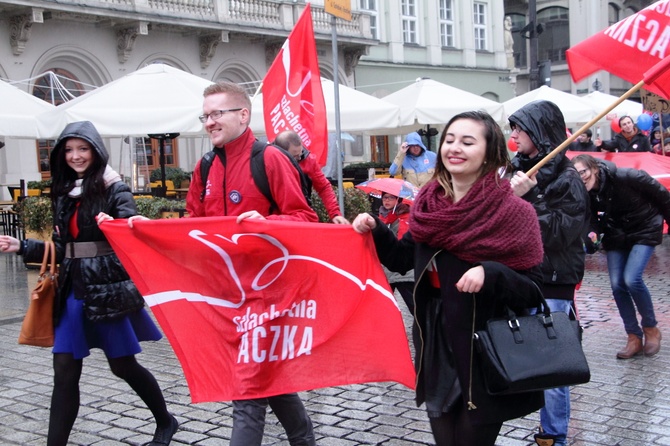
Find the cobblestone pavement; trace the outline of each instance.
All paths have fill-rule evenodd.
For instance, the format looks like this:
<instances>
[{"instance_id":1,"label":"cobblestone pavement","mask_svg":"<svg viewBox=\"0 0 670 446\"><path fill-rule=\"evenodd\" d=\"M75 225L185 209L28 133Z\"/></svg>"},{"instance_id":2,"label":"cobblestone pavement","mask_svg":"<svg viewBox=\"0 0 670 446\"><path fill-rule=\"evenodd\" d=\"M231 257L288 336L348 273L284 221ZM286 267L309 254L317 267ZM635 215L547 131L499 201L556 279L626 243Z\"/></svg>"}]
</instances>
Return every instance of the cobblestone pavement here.
<instances>
[{"instance_id":1,"label":"cobblestone pavement","mask_svg":"<svg viewBox=\"0 0 670 446\"><path fill-rule=\"evenodd\" d=\"M647 283L654 298L659 325L668 338L657 356L649 358L640 356L630 360L617 360L614 355L624 344L626 336L611 295L604 254L588 256L586 277L577 299L580 316L585 327L583 344L592 372L591 383L573 388L570 445L670 445L670 369L668 365L670 358L670 289L667 271L670 260L670 239L666 237L663 245L658 247L647 270ZM4 289L0 299L0 445L45 445L52 376L50 350L19 345L15 342L27 303L28 290L36 278L35 270L27 270L15 255L0 255L0 280ZM318 444L325 446L380 445L431 445L432 439L424 410L416 407L411 390L394 383L374 383L321 389L302 393L303 398L314 423ZM150 413L126 384L112 375L102 354L98 351L85 359L81 385L81 408L70 439L72 445L139 445L150 440L154 429ZM173 441L172 445L226 445L231 433L231 406L226 403L192 404L180 367L168 342L164 339L155 343L145 343L138 360L154 373L164 391L170 409L182 424ZM539 415L535 413L521 419L512 420L504 425L496 443L500 446L528 446L539 423ZM273 415L269 413L263 445L288 445L283 430ZM406 315L405 321L409 327L411 319Z\"/></svg>"}]
</instances>

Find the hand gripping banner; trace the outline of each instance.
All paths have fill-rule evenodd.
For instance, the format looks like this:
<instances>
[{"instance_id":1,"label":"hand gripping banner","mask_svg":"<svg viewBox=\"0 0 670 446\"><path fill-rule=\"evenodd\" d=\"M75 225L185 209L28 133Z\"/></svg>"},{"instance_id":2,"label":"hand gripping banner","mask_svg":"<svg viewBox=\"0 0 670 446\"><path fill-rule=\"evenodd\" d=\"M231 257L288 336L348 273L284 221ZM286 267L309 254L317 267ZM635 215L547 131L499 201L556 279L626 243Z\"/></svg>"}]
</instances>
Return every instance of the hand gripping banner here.
<instances>
[{"instance_id":1,"label":"hand gripping banner","mask_svg":"<svg viewBox=\"0 0 670 446\"><path fill-rule=\"evenodd\" d=\"M367 382L394 381L414 389L415 375L401 314L376 256L371 236L357 234L349 226L260 220L248 220L238 224L233 217L207 217L134 222L134 228L129 228L126 220L106 222L101 227L168 338L181 364L194 402L221 401L255 398L324 387Z\"/></svg>"}]
</instances>

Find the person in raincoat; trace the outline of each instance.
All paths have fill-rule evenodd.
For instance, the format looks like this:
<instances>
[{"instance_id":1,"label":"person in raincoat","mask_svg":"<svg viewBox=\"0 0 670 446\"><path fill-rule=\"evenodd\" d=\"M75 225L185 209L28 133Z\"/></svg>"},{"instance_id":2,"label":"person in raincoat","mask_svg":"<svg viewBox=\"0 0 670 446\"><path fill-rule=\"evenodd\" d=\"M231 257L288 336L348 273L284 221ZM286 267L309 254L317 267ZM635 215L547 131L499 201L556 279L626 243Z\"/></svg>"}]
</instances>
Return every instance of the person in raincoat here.
<instances>
[{"instance_id":1,"label":"person in raincoat","mask_svg":"<svg viewBox=\"0 0 670 446\"><path fill-rule=\"evenodd\" d=\"M420 136L417 132L412 132L406 136L405 142L401 145L395 158L389 169L389 173L392 177L399 173L403 179L419 187L427 183L432 177L435 171L436 159L436 154L427 150Z\"/></svg>"}]
</instances>

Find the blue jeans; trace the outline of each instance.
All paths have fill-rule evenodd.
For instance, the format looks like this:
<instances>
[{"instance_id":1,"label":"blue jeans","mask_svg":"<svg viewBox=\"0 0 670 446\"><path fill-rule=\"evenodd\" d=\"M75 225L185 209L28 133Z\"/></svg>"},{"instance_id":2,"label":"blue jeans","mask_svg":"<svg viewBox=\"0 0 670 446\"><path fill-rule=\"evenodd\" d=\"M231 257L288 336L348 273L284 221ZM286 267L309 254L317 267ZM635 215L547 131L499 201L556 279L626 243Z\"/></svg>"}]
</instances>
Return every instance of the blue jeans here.
<instances>
[{"instance_id":1,"label":"blue jeans","mask_svg":"<svg viewBox=\"0 0 670 446\"><path fill-rule=\"evenodd\" d=\"M543 432L555 436L555 446L565 446L566 444L570 415L570 391L569 386L544 390L545 405L540 411L540 420ZM551 299L547 298L546 300L551 311L561 311L570 314L571 310L571 301L559 299Z\"/></svg>"},{"instance_id":2,"label":"blue jeans","mask_svg":"<svg viewBox=\"0 0 670 446\"><path fill-rule=\"evenodd\" d=\"M287 433L289 444L293 446L316 446L312 423L298 394L293 393L263 398L233 401L233 425L230 446L261 446L265 424L266 408L270 406Z\"/></svg>"},{"instance_id":3,"label":"blue jeans","mask_svg":"<svg viewBox=\"0 0 670 446\"><path fill-rule=\"evenodd\" d=\"M634 334L642 338L643 332L638 322L636 310L640 313L642 327L655 327L657 323L650 293L643 280L643 273L654 250L654 246L640 245L634 245L631 250L613 250L607 251L607 263L613 295L627 334Z\"/></svg>"}]
</instances>

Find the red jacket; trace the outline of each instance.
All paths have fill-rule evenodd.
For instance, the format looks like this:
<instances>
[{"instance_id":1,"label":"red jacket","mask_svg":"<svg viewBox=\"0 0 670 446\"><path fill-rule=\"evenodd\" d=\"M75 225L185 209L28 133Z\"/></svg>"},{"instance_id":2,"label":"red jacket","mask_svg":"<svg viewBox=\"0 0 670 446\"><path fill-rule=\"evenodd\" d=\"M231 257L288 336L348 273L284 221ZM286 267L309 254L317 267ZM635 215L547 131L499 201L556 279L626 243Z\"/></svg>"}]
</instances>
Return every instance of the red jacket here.
<instances>
[{"instance_id":1,"label":"red jacket","mask_svg":"<svg viewBox=\"0 0 670 446\"><path fill-rule=\"evenodd\" d=\"M196 164L186 200L186 209L191 217L220 216L236 216L247 211L255 210L269 219L318 222L318 216L307 204L302 193L298 173L284 154L280 153L276 148L268 147L264 152L264 162L271 193L279 208L274 214L269 215L270 203L257 187L252 177L250 164L251 150L255 138L251 129L247 129L243 134L223 147L226 157L226 167L216 156L209 171L203 203L199 201L203 187L200 171L201 160Z\"/></svg>"},{"instance_id":2,"label":"red jacket","mask_svg":"<svg viewBox=\"0 0 670 446\"><path fill-rule=\"evenodd\" d=\"M315 155L309 154L298 163L303 172L311 179L313 188L317 193L321 199L328 213L331 220L336 217L342 215L339 208L337 198L330 183L323 173Z\"/></svg>"}]
</instances>

